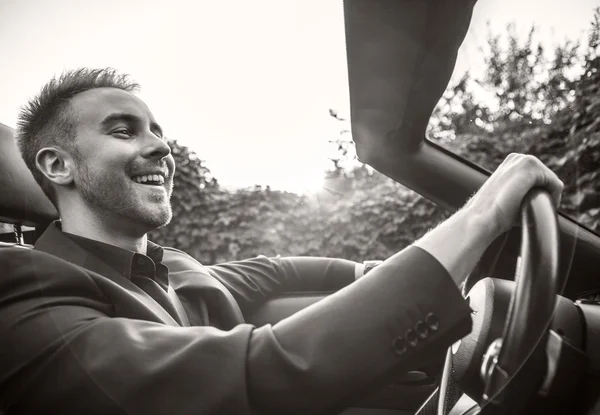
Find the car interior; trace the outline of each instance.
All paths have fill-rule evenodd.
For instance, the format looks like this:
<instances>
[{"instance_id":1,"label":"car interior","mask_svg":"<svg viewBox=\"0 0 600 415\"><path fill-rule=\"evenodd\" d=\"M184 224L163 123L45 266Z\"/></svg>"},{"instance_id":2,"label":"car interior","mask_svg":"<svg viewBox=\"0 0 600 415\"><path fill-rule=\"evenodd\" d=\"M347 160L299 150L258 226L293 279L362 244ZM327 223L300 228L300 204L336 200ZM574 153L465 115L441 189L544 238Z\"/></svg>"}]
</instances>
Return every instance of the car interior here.
<instances>
[{"instance_id":1,"label":"car interior","mask_svg":"<svg viewBox=\"0 0 600 415\"><path fill-rule=\"evenodd\" d=\"M385 387L352 403L343 413L349 415L420 414L591 414L600 413L600 300L600 279L596 273L600 268L600 237L555 209L546 193L535 189L524 204L521 224L490 246L475 270L468 278L463 291L472 311L473 328L470 334L449 348L447 353L418 370L403 374ZM459 8L454 2L421 1L417 3L391 0L363 1L346 0L344 10L353 138L359 160L451 212L459 209L484 182L490 172L425 139L425 129L432 111L450 80L458 50L468 29L475 0L464 0ZM48 224L59 216L19 156L13 128L0 124L0 222L14 225L14 230L0 235L0 248L18 246L29 249ZM255 325L272 324L327 296L327 291L288 294L274 298L246 315L246 321Z\"/></svg>"}]
</instances>

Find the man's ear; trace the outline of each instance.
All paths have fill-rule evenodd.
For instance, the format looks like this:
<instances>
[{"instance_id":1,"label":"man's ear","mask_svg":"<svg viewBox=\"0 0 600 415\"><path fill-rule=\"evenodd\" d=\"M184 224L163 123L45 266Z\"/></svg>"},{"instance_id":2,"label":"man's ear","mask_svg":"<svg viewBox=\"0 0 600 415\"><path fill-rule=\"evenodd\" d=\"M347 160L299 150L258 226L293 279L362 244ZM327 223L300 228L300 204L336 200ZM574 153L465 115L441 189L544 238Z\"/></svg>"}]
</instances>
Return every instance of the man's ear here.
<instances>
[{"instance_id":1,"label":"man's ear","mask_svg":"<svg viewBox=\"0 0 600 415\"><path fill-rule=\"evenodd\" d=\"M53 147L47 147L40 149L36 155L36 167L53 183L64 186L72 184L74 180L75 164L72 156L62 149Z\"/></svg>"}]
</instances>

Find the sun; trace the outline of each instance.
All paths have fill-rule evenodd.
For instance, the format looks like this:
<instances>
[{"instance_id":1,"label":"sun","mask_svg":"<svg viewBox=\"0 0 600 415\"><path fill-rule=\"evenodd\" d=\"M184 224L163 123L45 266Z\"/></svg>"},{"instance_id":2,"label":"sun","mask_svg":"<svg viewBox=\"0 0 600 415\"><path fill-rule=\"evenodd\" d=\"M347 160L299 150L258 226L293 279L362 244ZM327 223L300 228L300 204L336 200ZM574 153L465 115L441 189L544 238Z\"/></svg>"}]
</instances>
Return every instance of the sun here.
<instances>
[{"instance_id":1,"label":"sun","mask_svg":"<svg viewBox=\"0 0 600 415\"><path fill-rule=\"evenodd\" d=\"M315 194L323 190L325 182L325 175L323 170L315 170L303 169L302 171L298 171L286 174L285 177L276 178L277 185L272 186L292 193L310 195Z\"/></svg>"}]
</instances>

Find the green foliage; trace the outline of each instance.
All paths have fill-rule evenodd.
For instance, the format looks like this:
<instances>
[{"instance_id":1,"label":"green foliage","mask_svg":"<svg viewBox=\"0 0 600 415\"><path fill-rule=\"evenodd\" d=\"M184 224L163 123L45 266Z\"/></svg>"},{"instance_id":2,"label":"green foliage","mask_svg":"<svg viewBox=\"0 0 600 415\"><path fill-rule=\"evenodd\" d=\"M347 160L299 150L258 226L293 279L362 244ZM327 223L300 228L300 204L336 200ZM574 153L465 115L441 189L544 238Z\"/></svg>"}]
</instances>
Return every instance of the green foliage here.
<instances>
[{"instance_id":1,"label":"green foliage","mask_svg":"<svg viewBox=\"0 0 600 415\"><path fill-rule=\"evenodd\" d=\"M174 218L171 224L149 235L156 242L182 249L207 264L260 255L317 255L361 260L387 257L414 241L449 215L420 196L358 162L349 135L348 122L333 109L329 114L340 122L340 135L332 140L332 168L325 173L327 190L316 196L304 196L257 187L230 192L222 189L201 160L192 152L175 142L171 143L177 166L173 199ZM536 154L559 174L566 185L562 208L593 229L600 230L600 64L598 53L600 13L596 12L586 50L580 54L581 45L566 42L549 50L537 41L535 29L521 42L510 25L504 36L490 34L483 56L486 69L482 77L476 78L468 74L449 86L432 116L428 137L490 170L494 169L508 153L516 151Z\"/></svg>"}]
</instances>

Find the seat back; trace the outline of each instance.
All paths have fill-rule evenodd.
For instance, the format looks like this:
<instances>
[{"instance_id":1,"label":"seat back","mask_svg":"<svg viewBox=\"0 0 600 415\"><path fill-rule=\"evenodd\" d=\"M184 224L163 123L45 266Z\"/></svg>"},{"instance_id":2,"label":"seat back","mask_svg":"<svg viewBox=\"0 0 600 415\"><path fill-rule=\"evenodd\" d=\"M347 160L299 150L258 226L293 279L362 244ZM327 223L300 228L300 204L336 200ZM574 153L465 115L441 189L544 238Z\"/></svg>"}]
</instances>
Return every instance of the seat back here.
<instances>
[{"instance_id":1,"label":"seat back","mask_svg":"<svg viewBox=\"0 0 600 415\"><path fill-rule=\"evenodd\" d=\"M15 138L15 129L0 123L0 222L37 227L44 227L53 220L58 218L58 213L39 185L35 181L33 176L25 164L18 149Z\"/></svg>"}]
</instances>

